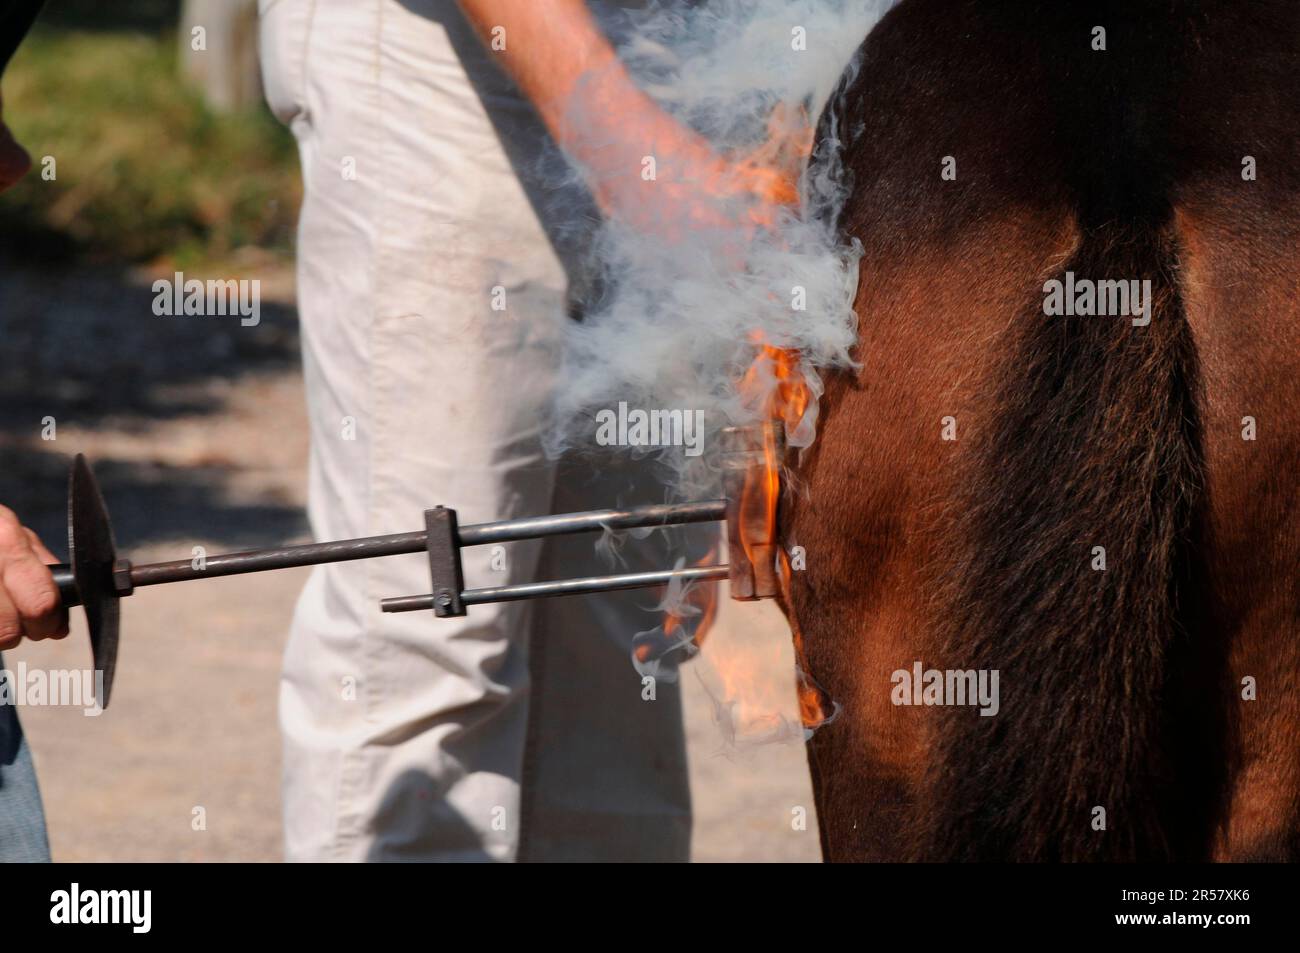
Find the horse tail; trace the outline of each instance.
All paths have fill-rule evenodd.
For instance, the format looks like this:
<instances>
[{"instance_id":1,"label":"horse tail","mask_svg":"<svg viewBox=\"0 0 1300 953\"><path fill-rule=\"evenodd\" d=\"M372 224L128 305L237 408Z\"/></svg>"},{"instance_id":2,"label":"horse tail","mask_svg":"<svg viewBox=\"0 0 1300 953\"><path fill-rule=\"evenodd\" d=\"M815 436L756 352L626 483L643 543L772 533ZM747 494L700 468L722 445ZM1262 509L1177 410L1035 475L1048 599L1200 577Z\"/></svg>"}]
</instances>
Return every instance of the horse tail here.
<instances>
[{"instance_id":1,"label":"horse tail","mask_svg":"<svg viewBox=\"0 0 1300 953\"><path fill-rule=\"evenodd\" d=\"M944 633L947 657L963 669L999 671L1000 711L992 718L965 707L941 713L922 852L930 860L1171 860L1187 852L1187 837L1168 828L1178 810L1165 698L1178 675L1179 640L1188 638L1197 584L1197 503L1204 481L1197 408L1197 357L1177 281L1177 240L1169 210L1156 208L1129 215L1080 215L1078 244L1058 275L1149 280L1149 325L1120 316L1045 316L1042 297L1027 306L992 404L994 417L974 436L969 476L957 511Z\"/></svg>"}]
</instances>

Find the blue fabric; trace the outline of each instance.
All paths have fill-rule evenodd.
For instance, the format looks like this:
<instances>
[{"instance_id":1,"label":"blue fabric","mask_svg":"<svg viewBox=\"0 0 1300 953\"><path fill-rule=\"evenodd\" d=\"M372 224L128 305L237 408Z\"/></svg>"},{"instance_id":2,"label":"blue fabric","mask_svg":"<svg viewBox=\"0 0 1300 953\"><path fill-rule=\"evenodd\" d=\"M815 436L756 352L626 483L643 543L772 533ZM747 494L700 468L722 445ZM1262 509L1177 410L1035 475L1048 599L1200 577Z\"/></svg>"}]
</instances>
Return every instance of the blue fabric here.
<instances>
[{"instance_id":1,"label":"blue fabric","mask_svg":"<svg viewBox=\"0 0 1300 953\"><path fill-rule=\"evenodd\" d=\"M45 820L33 763L20 726L16 704L0 704L0 862L48 862L50 858ZM0 659L0 671L4 661Z\"/></svg>"}]
</instances>

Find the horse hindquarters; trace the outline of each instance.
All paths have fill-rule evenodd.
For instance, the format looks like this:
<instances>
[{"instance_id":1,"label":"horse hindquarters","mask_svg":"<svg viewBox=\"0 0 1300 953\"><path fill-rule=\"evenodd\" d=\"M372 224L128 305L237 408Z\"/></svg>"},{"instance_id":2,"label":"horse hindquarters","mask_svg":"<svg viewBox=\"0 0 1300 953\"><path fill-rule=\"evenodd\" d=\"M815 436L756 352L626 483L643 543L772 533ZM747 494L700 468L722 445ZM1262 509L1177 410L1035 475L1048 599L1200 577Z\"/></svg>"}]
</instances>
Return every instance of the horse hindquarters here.
<instances>
[{"instance_id":1,"label":"horse hindquarters","mask_svg":"<svg viewBox=\"0 0 1300 953\"><path fill-rule=\"evenodd\" d=\"M829 382L821 434L800 474L809 492L789 507L785 530L810 556L789 597L812 674L845 710L811 739L810 754L827 859L1195 859L1207 856L1233 789L1237 795L1226 853L1273 853L1297 830L1295 783L1296 567L1295 478L1296 438L1284 436L1295 403L1296 297L1279 294L1290 272L1263 263L1248 302L1248 341L1224 296L1244 273L1228 242L1244 218L1259 225L1248 250L1295 263L1295 187L1288 180L1234 208L1202 183L1237 179L1241 144L1203 134L1208 122L1236 130L1265 127L1271 168L1285 168L1295 115L1258 116L1258 104L1223 91L1224 70L1250 35L1259 57L1237 65L1236 91L1278 83L1279 63L1295 70L1296 14L1284 4L1181 6L1163 23L1116 4L1076 17L1066 4L1046 7L908 0L876 28L843 112L858 128L847 153L855 188L843 225L866 245L860 297L862 374ZM1001 712L987 719L971 709L891 705L891 674L918 661L928 668L1000 670ZM1145 327L1121 317L1045 317L1043 283L1070 270L1082 278L1150 280L1155 313ZM1276 425L1270 442L1240 445L1240 404L1263 407ZM1271 699L1239 713L1235 686L1243 666L1270 685ZM1089 48L1092 21L1108 23L1109 52ZM943 156L956 160L956 181L939 178ZM1193 208L1220 230L1193 229ZM1269 351L1269 336L1289 343L1283 354Z\"/></svg>"}]
</instances>

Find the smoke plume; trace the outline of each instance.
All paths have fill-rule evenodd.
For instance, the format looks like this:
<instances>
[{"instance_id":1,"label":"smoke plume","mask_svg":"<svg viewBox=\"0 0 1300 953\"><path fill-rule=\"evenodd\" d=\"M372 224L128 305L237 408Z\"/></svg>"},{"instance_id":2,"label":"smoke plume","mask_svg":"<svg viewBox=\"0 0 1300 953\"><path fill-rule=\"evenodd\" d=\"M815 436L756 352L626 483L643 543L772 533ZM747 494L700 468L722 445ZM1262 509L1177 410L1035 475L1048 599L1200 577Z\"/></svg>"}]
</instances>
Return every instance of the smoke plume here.
<instances>
[{"instance_id":1,"label":"smoke plume","mask_svg":"<svg viewBox=\"0 0 1300 953\"><path fill-rule=\"evenodd\" d=\"M610 216L600 227L593 247L600 288L568 335L563 381L548 449L554 453L595 444L598 413L619 407L703 411L706 453L688 457L680 446L643 448L671 467L678 492L704 492L714 487L709 458L720 428L759 420L775 379L752 381L743 394L737 386L753 363L758 343L797 351L814 400L787 436L790 447L805 447L815 438L819 369L850 367L858 319L853 310L861 248L837 235L835 224L846 195L832 124L811 156L796 158L798 204L763 202L724 178L703 180L698 169L675 168L647 142L642 168L617 170L619 175L635 176L643 197L633 218ZM733 160L758 155L757 164L782 159L781 150L813 125L853 67L852 59L868 31L891 4L888 0L716 0L684 10L657 4L638 15L632 35L619 50L633 77L661 106L706 138L720 156ZM577 96L569 118L574 129L585 128L581 98ZM590 179L594 171L583 167L574 173Z\"/></svg>"}]
</instances>

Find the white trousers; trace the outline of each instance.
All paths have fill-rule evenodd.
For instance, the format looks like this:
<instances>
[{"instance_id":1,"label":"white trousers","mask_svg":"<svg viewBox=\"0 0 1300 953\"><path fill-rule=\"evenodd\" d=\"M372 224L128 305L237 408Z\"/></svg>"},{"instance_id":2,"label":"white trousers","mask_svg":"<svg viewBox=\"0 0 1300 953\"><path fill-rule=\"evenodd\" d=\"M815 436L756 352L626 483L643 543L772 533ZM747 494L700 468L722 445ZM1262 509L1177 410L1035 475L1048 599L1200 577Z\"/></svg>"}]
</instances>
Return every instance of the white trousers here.
<instances>
[{"instance_id":1,"label":"white trousers","mask_svg":"<svg viewBox=\"0 0 1300 953\"><path fill-rule=\"evenodd\" d=\"M565 238L575 234L561 218L583 203L560 192L545 201L543 136L535 118L464 23L453 0L262 0L262 61L268 101L298 139L305 189L298 239L298 293L311 438L309 513L315 537L329 539L418 530L425 508L448 504L467 523L656 499L654 487L634 487L631 470L563 465L559 478L539 447L543 412L556 381L566 291ZM689 808L679 695L662 683L650 702L628 657L631 637L656 624L652 594L630 593L473 607L465 619L436 620L431 613L381 614L380 598L430 591L426 557L411 555L317 567L298 603L284 663L281 697L286 855L291 860L687 859ZM464 550L466 585L481 586L607 571L586 536L548 548L534 542ZM638 541L628 569L665 565L667 551Z\"/></svg>"}]
</instances>

